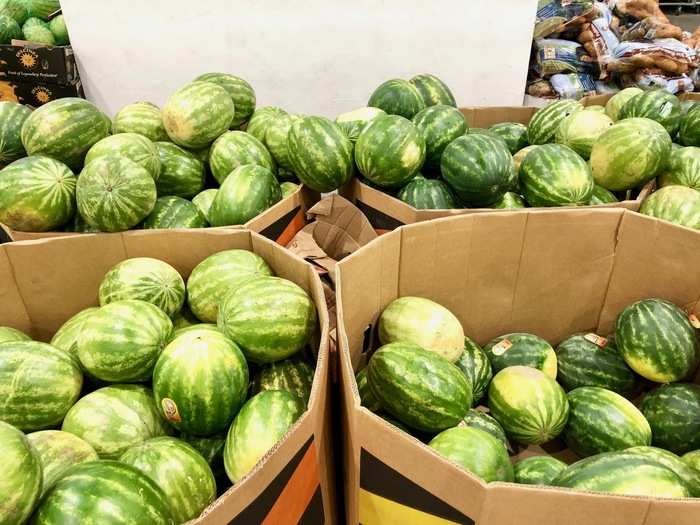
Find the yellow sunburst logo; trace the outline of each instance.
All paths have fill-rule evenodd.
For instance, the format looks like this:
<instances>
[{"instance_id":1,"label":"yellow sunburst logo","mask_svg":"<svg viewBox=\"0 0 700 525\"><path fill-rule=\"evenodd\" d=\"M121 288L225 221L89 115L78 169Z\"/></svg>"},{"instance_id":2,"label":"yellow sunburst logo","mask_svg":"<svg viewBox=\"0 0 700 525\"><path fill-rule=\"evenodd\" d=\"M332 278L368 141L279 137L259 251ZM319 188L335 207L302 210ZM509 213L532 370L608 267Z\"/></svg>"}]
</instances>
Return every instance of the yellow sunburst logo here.
<instances>
[{"instance_id":1,"label":"yellow sunburst logo","mask_svg":"<svg viewBox=\"0 0 700 525\"><path fill-rule=\"evenodd\" d=\"M22 49L17 55L19 61L22 66L26 69L32 69L36 67L38 63L38 55L33 50L27 49Z\"/></svg>"},{"instance_id":2,"label":"yellow sunburst logo","mask_svg":"<svg viewBox=\"0 0 700 525\"><path fill-rule=\"evenodd\" d=\"M48 102L52 99L52 95L51 91L47 88L43 87L36 87L31 91L35 99L39 104L43 104Z\"/></svg>"}]
</instances>

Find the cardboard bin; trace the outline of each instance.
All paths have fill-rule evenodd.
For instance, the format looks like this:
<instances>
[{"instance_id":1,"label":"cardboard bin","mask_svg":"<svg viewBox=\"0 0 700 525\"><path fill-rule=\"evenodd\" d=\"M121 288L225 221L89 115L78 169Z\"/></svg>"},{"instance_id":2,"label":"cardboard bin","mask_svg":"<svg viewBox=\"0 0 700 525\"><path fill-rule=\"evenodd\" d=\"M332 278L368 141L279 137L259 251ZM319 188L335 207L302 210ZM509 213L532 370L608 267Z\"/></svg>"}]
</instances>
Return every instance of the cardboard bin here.
<instances>
[{"instance_id":1,"label":"cardboard bin","mask_svg":"<svg viewBox=\"0 0 700 525\"><path fill-rule=\"evenodd\" d=\"M0 79L14 82L70 86L79 80L79 74L72 46L48 46L19 40L15 40L10 44L0 45Z\"/></svg>"},{"instance_id":2,"label":"cardboard bin","mask_svg":"<svg viewBox=\"0 0 700 525\"><path fill-rule=\"evenodd\" d=\"M331 446L328 336L329 318L321 282L312 266L265 237L248 230L223 230L145 231L122 234L89 235L11 243L0 246L0 324L15 327L42 341L48 341L59 326L78 311L97 304L97 291L104 274L117 263L131 257L154 257L170 263L186 278L196 264L213 253L234 248L251 250L265 258L277 275L292 280L306 290L314 300L319 320L319 332L313 344L317 364L308 410L287 434L243 480L232 487L205 510L202 516L190 523L202 524L301 523L337 523L335 483Z\"/></svg>"},{"instance_id":3,"label":"cardboard bin","mask_svg":"<svg viewBox=\"0 0 700 525\"><path fill-rule=\"evenodd\" d=\"M520 330L537 334L554 344L577 332L611 333L616 316L627 305L642 298L661 297L696 314L700 313L700 272L696 271L700 247L700 232L666 223L622 209L531 211L465 215L405 226L382 236L340 262L336 269L336 284L341 387L343 401L344 475L347 524L372 525L441 524L522 525L696 525L700 514L700 499L678 500L615 496L497 482L488 485L438 455L419 440L397 429L361 406L354 373L365 365L376 345L375 324L382 310L395 298L412 295L430 298L450 309L461 320L466 334L482 344L501 334ZM513 460L542 451L533 447L516 450ZM556 455L570 461L574 456L560 444Z\"/></svg>"},{"instance_id":4,"label":"cardboard bin","mask_svg":"<svg viewBox=\"0 0 700 525\"><path fill-rule=\"evenodd\" d=\"M73 97L85 98L82 82L78 81L69 85L63 85L34 82L13 81L0 81L0 101L12 101L31 106L38 107L44 104L60 98Z\"/></svg>"}]
</instances>

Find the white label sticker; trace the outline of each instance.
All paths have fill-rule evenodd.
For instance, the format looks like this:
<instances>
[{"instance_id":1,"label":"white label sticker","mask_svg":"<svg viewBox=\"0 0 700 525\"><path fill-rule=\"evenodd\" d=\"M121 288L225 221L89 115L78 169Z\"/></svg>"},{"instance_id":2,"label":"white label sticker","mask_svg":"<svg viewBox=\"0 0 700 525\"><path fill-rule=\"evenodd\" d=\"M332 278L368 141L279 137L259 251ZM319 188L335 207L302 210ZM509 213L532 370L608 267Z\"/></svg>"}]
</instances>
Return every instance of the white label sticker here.
<instances>
[{"instance_id":1,"label":"white label sticker","mask_svg":"<svg viewBox=\"0 0 700 525\"><path fill-rule=\"evenodd\" d=\"M176 404L172 399L168 398L162 398L161 404L163 411L167 420L172 422L179 423L183 420L182 419L179 413L178 408Z\"/></svg>"},{"instance_id":2,"label":"white label sticker","mask_svg":"<svg viewBox=\"0 0 700 525\"><path fill-rule=\"evenodd\" d=\"M492 353L497 356L501 356L509 349L513 346L512 342L508 339L504 339L492 347Z\"/></svg>"},{"instance_id":3,"label":"white label sticker","mask_svg":"<svg viewBox=\"0 0 700 525\"><path fill-rule=\"evenodd\" d=\"M605 348L607 346L608 342L607 338L598 335L594 333L588 333L583 337L588 341L596 345L601 348Z\"/></svg>"},{"instance_id":4,"label":"white label sticker","mask_svg":"<svg viewBox=\"0 0 700 525\"><path fill-rule=\"evenodd\" d=\"M697 315L693 314L689 314L689 320L692 326L697 329L700 329L700 320Z\"/></svg>"}]
</instances>

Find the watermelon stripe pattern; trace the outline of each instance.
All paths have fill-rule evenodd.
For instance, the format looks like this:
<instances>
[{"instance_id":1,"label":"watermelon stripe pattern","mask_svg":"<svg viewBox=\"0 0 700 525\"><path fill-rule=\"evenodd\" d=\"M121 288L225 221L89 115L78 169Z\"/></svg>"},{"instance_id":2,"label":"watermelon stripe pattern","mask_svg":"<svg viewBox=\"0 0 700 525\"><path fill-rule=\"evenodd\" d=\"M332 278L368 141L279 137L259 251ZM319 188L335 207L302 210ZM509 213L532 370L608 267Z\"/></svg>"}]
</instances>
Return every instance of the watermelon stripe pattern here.
<instances>
[{"instance_id":1,"label":"watermelon stripe pattern","mask_svg":"<svg viewBox=\"0 0 700 525\"><path fill-rule=\"evenodd\" d=\"M510 445L503 429L499 423L492 417L486 413L475 409L470 409L458 424L461 428L463 426L477 428L486 432L501 441L506 448L510 448Z\"/></svg>"},{"instance_id":2,"label":"watermelon stripe pattern","mask_svg":"<svg viewBox=\"0 0 700 525\"><path fill-rule=\"evenodd\" d=\"M678 98L674 95L663 89L655 89L640 93L629 99L622 107L619 113L619 119L625 119L639 117L648 118L657 122L662 125L671 136L674 136L679 127L681 118L681 107Z\"/></svg>"},{"instance_id":3,"label":"watermelon stripe pattern","mask_svg":"<svg viewBox=\"0 0 700 525\"><path fill-rule=\"evenodd\" d=\"M264 142L268 127L279 117L288 114L282 109L275 106L267 106L256 109L246 125L246 132L255 137L259 142Z\"/></svg>"},{"instance_id":4,"label":"watermelon stripe pattern","mask_svg":"<svg viewBox=\"0 0 700 525\"><path fill-rule=\"evenodd\" d=\"M336 117L336 122L340 128L351 141L354 145L358 139L360 134L369 122L382 115L386 115L386 112L378 108L368 107L364 107L344 113Z\"/></svg>"},{"instance_id":5,"label":"watermelon stripe pattern","mask_svg":"<svg viewBox=\"0 0 700 525\"><path fill-rule=\"evenodd\" d=\"M50 343L54 347L67 352L78 361L77 346L77 340L82 328L83 324L89 315L99 310L97 307L90 307L79 312L67 320L55 333Z\"/></svg>"},{"instance_id":6,"label":"watermelon stripe pattern","mask_svg":"<svg viewBox=\"0 0 700 525\"><path fill-rule=\"evenodd\" d=\"M402 201L416 209L450 209L459 208L457 200L449 186L443 181L436 179L427 179L420 175L416 175L409 183L400 190L397 196Z\"/></svg>"},{"instance_id":7,"label":"watermelon stripe pattern","mask_svg":"<svg viewBox=\"0 0 700 525\"><path fill-rule=\"evenodd\" d=\"M473 400L473 404L476 405L486 393L490 382L493 376L493 372L491 364L486 353L473 341L465 336L465 344L463 352L455 363L469 381L472 387Z\"/></svg>"},{"instance_id":8,"label":"watermelon stripe pattern","mask_svg":"<svg viewBox=\"0 0 700 525\"><path fill-rule=\"evenodd\" d=\"M393 79L385 82L378 87L372 94L366 106L380 108L390 115L398 115L410 119L421 110L425 108L425 103L420 91L411 83L405 80L399 79Z\"/></svg>"},{"instance_id":9,"label":"watermelon stripe pattern","mask_svg":"<svg viewBox=\"0 0 700 525\"><path fill-rule=\"evenodd\" d=\"M583 106L578 101L570 100L564 100L551 103L545 107L538 110L534 115L530 121L527 128L527 139L530 145L539 145L553 142L557 130L562 121L570 115L576 112L583 110Z\"/></svg>"},{"instance_id":10,"label":"watermelon stripe pattern","mask_svg":"<svg viewBox=\"0 0 700 525\"><path fill-rule=\"evenodd\" d=\"M269 364L260 369L253 381L252 388L252 393L258 393L265 390L281 390L289 392L299 397L306 403L308 403L311 393L314 375L314 368L302 359L297 357L287 359Z\"/></svg>"},{"instance_id":11,"label":"watermelon stripe pattern","mask_svg":"<svg viewBox=\"0 0 700 525\"><path fill-rule=\"evenodd\" d=\"M177 196L158 197L151 213L147 216L142 225L143 229L166 229L189 228L203 228L209 225L197 206L190 201Z\"/></svg>"},{"instance_id":12,"label":"watermelon stripe pattern","mask_svg":"<svg viewBox=\"0 0 700 525\"><path fill-rule=\"evenodd\" d=\"M112 122L112 134L127 133L137 133L149 139L154 142L159 141L168 141L169 138L163 125L161 110L155 105L149 102L137 102L123 107L115 116Z\"/></svg>"},{"instance_id":13,"label":"watermelon stripe pattern","mask_svg":"<svg viewBox=\"0 0 700 525\"><path fill-rule=\"evenodd\" d=\"M425 166L434 170L439 170L443 151L453 140L465 134L467 126L464 116L459 110L451 106L443 105L426 107L412 118L412 122L422 133L426 143L426 157Z\"/></svg>"},{"instance_id":14,"label":"watermelon stripe pattern","mask_svg":"<svg viewBox=\"0 0 700 525\"><path fill-rule=\"evenodd\" d=\"M159 196L176 196L186 198L192 198L203 190L205 182L205 165L190 152L174 144L167 142L155 142L162 168L160 176L156 182L157 191Z\"/></svg>"},{"instance_id":15,"label":"watermelon stripe pattern","mask_svg":"<svg viewBox=\"0 0 700 525\"><path fill-rule=\"evenodd\" d=\"M11 327L4 326L0 326L0 344L8 342L23 341L27 341L32 339L28 335L21 331Z\"/></svg>"},{"instance_id":16,"label":"watermelon stripe pattern","mask_svg":"<svg viewBox=\"0 0 700 525\"><path fill-rule=\"evenodd\" d=\"M232 129L240 126L249 120L255 110L256 104L256 96L254 90L250 84L243 79L230 74L220 73L206 73L196 78L195 81L211 82L218 85L226 90L233 102L234 108L234 117L230 126Z\"/></svg>"},{"instance_id":17,"label":"watermelon stripe pattern","mask_svg":"<svg viewBox=\"0 0 700 525\"><path fill-rule=\"evenodd\" d=\"M678 136L680 143L686 146L700 146L700 106L693 106L681 119L681 121Z\"/></svg>"},{"instance_id":18,"label":"watermelon stripe pattern","mask_svg":"<svg viewBox=\"0 0 700 525\"><path fill-rule=\"evenodd\" d=\"M533 485L550 485L554 479L562 473L566 469L567 465L563 462L551 456L534 456L522 460L514 465L514 480L516 483Z\"/></svg>"},{"instance_id":19,"label":"watermelon stripe pattern","mask_svg":"<svg viewBox=\"0 0 700 525\"><path fill-rule=\"evenodd\" d=\"M161 164L157 149L152 141L141 135L133 133L122 133L109 136L94 144L87 153L85 160L86 165L98 158L110 155L121 155L126 157L134 162L148 171L155 181L158 181L161 171Z\"/></svg>"},{"instance_id":20,"label":"watermelon stripe pattern","mask_svg":"<svg viewBox=\"0 0 700 525\"><path fill-rule=\"evenodd\" d=\"M282 199L281 188L275 176L269 169L255 165L244 165L235 169L224 181L214 198L209 213L209 218L211 226L218 226L241 225L252 219L278 202Z\"/></svg>"},{"instance_id":21,"label":"watermelon stripe pattern","mask_svg":"<svg viewBox=\"0 0 700 525\"><path fill-rule=\"evenodd\" d=\"M378 399L376 398L369 385L367 375L367 368L365 367L356 374L356 381L359 395L362 406L375 413L381 411L381 405Z\"/></svg>"},{"instance_id":22,"label":"watermelon stripe pattern","mask_svg":"<svg viewBox=\"0 0 700 525\"><path fill-rule=\"evenodd\" d=\"M0 479L0 494L4 495L0 501L0 522L8 524L24 523L29 517L40 496L42 484L42 472L39 456L22 432L10 424L0 421L0 455L3 459L4 474Z\"/></svg>"},{"instance_id":23,"label":"watermelon stripe pattern","mask_svg":"<svg viewBox=\"0 0 700 525\"><path fill-rule=\"evenodd\" d=\"M660 176L658 181L660 186L673 185L680 185L689 187L700 191L700 148L696 147L687 147L673 150L669 158L669 163L665 172Z\"/></svg>"},{"instance_id":24,"label":"watermelon stripe pattern","mask_svg":"<svg viewBox=\"0 0 700 525\"><path fill-rule=\"evenodd\" d=\"M663 448L677 454L683 454L700 448L700 385L685 383L677 383L660 386L646 394L640 406L642 412L649 422L652 433L652 442L655 446Z\"/></svg>"},{"instance_id":25,"label":"watermelon stripe pattern","mask_svg":"<svg viewBox=\"0 0 700 525\"><path fill-rule=\"evenodd\" d=\"M237 168L244 165L257 165L269 169L273 174L276 170L276 165L269 152L260 140L251 134L240 131L228 131L215 140L209 153L209 164L212 174L219 184L223 184L226 178Z\"/></svg>"},{"instance_id":26,"label":"watermelon stripe pattern","mask_svg":"<svg viewBox=\"0 0 700 525\"><path fill-rule=\"evenodd\" d=\"M523 124L515 122L505 122L495 124L488 129L504 140L509 150L513 155L524 148L528 145L527 138L527 127Z\"/></svg>"},{"instance_id":27,"label":"watermelon stripe pattern","mask_svg":"<svg viewBox=\"0 0 700 525\"><path fill-rule=\"evenodd\" d=\"M536 335L525 333L510 333L498 337L492 340L484 346L484 351L488 357L494 372L498 372L506 367L519 365L532 367L540 370L553 379L557 377L557 359L553 349L549 343Z\"/></svg>"},{"instance_id":28,"label":"watermelon stripe pattern","mask_svg":"<svg viewBox=\"0 0 700 525\"><path fill-rule=\"evenodd\" d=\"M192 203L195 204L207 222L207 223L211 224L210 211L214 200L217 193L218 193L218 189L207 189L197 194L193 199L192 197Z\"/></svg>"},{"instance_id":29,"label":"watermelon stripe pattern","mask_svg":"<svg viewBox=\"0 0 700 525\"><path fill-rule=\"evenodd\" d=\"M684 186L672 185L663 187L652 194L644 200L640 208L640 213L686 227L700 230L700 191Z\"/></svg>"},{"instance_id":30,"label":"watermelon stripe pattern","mask_svg":"<svg viewBox=\"0 0 700 525\"><path fill-rule=\"evenodd\" d=\"M21 140L21 130L24 123L31 113L31 109L26 106L13 101L0 101L0 167L1 167L27 155Z\"/></svg>"},{"instance_id":31,"label":"watermelon stripe pattern","mask_svg":"<svg viewBox=\"0 0 700 525\"><path fill-rule=\"evenodd\" d=\"M448 86L444 82L434 75L430 74L421 74L413 77L408 81L417 89L420 94L425 106L446 105L456 107L457 105L455 98Z\"/></svg>"},{"instance_id":32,"label":"watermelon stripe pattern","mask_svg":"<svg viewBox=\"0 0 700 525\"><path fill-rule=\"evenodd\" d=\"M680 458L671 452L659 448L646 446L638 446L627 449L627 451L653 459L673 471L686 485L692 497L699 497L700 493L700 471L692 468Z\"/></svg>"},{"instance_id":33,"label":"watermelon stripe pattern","mask_svg":"<svg viewBox=\"0 0 700 525\"><path fill-rule=\"evenodd\" d=\"M264 145L266 146L275 162L281 169L293 172L294 168L291 161L288 143L288 138L292 125L303 117L296 115L285 114L278 116L271 121L267 129L264 139Z\"/></svg>"}]
</instances>

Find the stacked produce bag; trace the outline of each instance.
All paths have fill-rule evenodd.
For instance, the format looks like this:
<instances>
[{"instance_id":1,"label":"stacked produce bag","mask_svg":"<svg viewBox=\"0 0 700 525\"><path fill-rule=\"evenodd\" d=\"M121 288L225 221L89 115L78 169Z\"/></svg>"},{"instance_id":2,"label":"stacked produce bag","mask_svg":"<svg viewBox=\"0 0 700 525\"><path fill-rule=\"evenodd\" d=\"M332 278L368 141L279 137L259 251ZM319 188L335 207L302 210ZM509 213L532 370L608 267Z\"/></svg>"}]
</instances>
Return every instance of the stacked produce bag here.
<instances>
[{"instance_id":1,"label":"stacked produce bag","mask_svg":"<svg viewBox=\"0 0 700 525\"><path fill-rule=\"evenodd\" d=\"M0 0L0 44L9 44L13 40L22 40L52 46L62 46L70 43L65 21L62 14L51 16L60 10L60 4L58 0Z\"/></svg>"}]
</instances>

